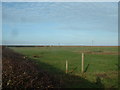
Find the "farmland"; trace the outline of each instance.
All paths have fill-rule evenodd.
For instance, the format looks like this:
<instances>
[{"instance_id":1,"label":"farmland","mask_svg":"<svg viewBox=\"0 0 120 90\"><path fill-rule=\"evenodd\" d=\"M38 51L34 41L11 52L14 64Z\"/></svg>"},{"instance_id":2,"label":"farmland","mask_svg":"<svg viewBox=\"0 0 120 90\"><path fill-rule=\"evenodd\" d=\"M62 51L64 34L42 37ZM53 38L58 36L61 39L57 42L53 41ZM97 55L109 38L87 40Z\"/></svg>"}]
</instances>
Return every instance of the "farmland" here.
<instances>
[{"instance_id":1,"label":"farmland","mask_svg":"<svg viewBox=\"0 0 120 90\"><path fill-rule=\"evenodd\" d=\"M38 66L49 73L60 81L61 85L61 87L74 88L87 88L85 87L92 88L117 88L118 86L118 47L92 47L88 46L90 47L9 47L16 52L26 56L25 58L29 58L36 62ZM81 73L81 54L83 53L85 54L84 59L84 73ZM65 73L65 65L66 59L68 62L68 74Z\"/></svg>"}]
</instances>

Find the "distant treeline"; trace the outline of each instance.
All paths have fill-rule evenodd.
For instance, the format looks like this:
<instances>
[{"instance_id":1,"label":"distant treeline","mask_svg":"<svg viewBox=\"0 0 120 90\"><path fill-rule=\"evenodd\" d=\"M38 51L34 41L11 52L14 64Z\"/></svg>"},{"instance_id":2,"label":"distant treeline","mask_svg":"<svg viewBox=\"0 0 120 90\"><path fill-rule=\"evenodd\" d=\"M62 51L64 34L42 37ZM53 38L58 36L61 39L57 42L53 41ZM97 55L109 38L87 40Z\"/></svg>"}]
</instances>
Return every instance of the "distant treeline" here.
<instances>
[{"instance_id":1,"label":"distant treeline","mask_svg":"<svg viewBox=\"0 0 120 90\"><path fill-rule=\"evenodd\" d=\"M24 46L22 45L2 45L2 47L51 47L49 46L43 46L45 45L39 46L31 46L27 45L29 46L25 45Z\"/></svg>"},{"instance_id":2,"label":"distant treeline","mask_svg":"<svg viewBox=\"0 0 120 90\"><path fill-rule=\"evenodd\" d=\"M41 45L37 46L33 45L34 46L30 45L32 46L28 45L0 45L0 47L120 47L120 46L71 46L73 45L69 46L63 46L65 45L61 46L63 45L58 46L52 45Z\"/></svg>"}]
</instances>

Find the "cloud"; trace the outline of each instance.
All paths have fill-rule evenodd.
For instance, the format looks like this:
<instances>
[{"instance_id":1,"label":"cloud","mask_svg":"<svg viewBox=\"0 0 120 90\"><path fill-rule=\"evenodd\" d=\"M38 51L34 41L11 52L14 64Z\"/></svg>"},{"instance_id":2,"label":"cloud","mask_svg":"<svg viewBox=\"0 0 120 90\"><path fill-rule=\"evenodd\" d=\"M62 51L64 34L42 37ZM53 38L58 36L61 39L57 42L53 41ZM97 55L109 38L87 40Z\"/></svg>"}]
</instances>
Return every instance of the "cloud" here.
<instances>
[{"instance_id":1,"label":"cloud","mask_svg":"<svg viewBox=\"0 0 120 90\"><path fill-rule=\"evenodd\" d=\"M42 22L48 20L52 21L53 20L61 22L71 22L79 20L90 20L97 19L97 17L109 18L108 17L108 15L110 19L114 14L114 16L118 14L117 13L116 7L117 7L115 3L83 3L84 2L78 3L67 3L61 2L63 3L55 2L51 2L47 3L43 2L39 3L25 3L20 2L22 3L3 3L3 13L4 17L3 17L6 21L15 22Z\"/></svg>"}]
</instances>

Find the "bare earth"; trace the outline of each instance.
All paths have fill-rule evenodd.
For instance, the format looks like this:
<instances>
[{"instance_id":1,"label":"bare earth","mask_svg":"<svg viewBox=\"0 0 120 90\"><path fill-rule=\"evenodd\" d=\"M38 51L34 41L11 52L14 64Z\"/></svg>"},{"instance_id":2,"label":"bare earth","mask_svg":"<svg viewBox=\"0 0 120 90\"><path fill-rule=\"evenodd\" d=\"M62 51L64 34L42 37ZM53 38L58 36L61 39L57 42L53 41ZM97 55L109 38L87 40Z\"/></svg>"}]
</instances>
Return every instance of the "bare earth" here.
<instances>
[{"instance_id":1,"label":"bare earth","mask_svg":"<svg viewBox=\"0 0 120 90\"><path fill-rule=\"evenodd\" d=\"M39 68L38 67L36 63L31 60L27 60L30 58L25 58L24 56L14 52L11 50L7 48L3 48L3 50L2 54L3 54L2 58L3 62L2 61L3 65L2 80L3 89L6 88L52 88L59 87L59 82L51 76L46 72L42 70Z\"/></svg>"}]
</instances>

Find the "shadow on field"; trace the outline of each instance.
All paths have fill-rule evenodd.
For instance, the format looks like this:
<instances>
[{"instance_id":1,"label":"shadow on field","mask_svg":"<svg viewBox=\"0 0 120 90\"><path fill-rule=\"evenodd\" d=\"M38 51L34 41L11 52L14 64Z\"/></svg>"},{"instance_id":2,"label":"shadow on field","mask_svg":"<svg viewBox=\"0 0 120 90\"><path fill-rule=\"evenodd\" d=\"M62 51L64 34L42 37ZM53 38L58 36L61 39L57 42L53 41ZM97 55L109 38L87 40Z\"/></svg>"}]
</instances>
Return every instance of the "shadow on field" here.
<instances>
[{"instance_id":1,"label":"shadow on field","mask_svg":"<svg viewBox=\"0 0 120 90\"><path fill-rule=\"evenodd\" d=\"M88 64L84 71L85 72L87 72L88 68L90 64Z\"/></svg>"},{"instance_id":2,"label":"shadow on field","mask_svg":"<svg viewBox=\"0 0 120 90\"><path fill-rule=\"evenodd\" d=\"M59 87L62 88L104 88L104 85L102 83L100 78L98 77L96 77L96 82L91 82L84 78L83 77L86 77L84 73L83 72L82 77L78 76L76 76L72 74L69 73L67 74L63 71L55 67L54 67L51 65L38 61L36 62L39 66L39 67L46 71L51 75L55 77L54 78L58 81L59 81ZM89 63L88 66L87 65L86 69L87 67L86 72L89 66ZM35 59L34 61L36 61Z\"/></svg>"},{"instance_id":3,"label":"shadow on field","mask_svg":"<svg viewBox=\"0 0 120 90\"><path fill-rule=\"evenodd\" d=\"M100 77L96 77L96 84L97 84L99 88L104 88L104 86L101 81Z\"/></svg>"},{"instance_id":4,"label":"shadow on field","mask_svg":"<svg viewBox=\"0 0 120 90\"><path fill-rule=\"evenodd\" d=\"M81 77L80 76L76 76L70 73L66 74L65 71L63 71L53 66L46 63L44 63L39 60L40 61L33 59L29 58L22 55L13 51L13 50L6 48L4 48L3 51L3 70L3 80L2 85L3 83L3 88L16 88L14 87L21 88L40 88L104 88L104 86L101 82L101 80L98 76L96 79L96 82L92 82L88 81L85 77L86 77L84 73L83 73ZM87 66L86 72L87 70L89 66Z\"/></svg>"}]
</instances>

